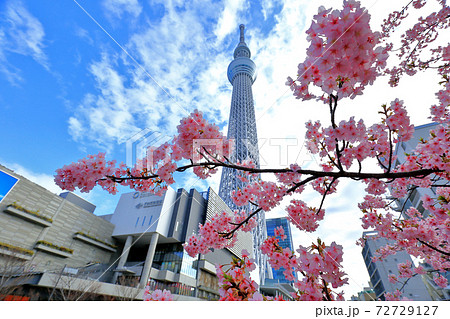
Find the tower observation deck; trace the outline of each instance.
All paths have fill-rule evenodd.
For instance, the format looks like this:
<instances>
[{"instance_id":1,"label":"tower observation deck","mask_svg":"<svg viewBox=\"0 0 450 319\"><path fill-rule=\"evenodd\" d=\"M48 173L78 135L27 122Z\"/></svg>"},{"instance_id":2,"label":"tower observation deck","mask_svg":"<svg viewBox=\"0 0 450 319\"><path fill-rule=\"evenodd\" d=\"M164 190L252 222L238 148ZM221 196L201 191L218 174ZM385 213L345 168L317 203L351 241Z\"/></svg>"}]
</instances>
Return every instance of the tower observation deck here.
<instances>
[{"instance_id":1,"label":"tower observation deck","mask_svg":"<svg viewBox=\"0 0 450 319\"><path fill-rule=\"evenodd\" d=\"M256 64L250 59L251 55L250 50L245 42L244 35L244 25L240 24L240 41L234 52L234 60L229 64L227 73L228 79L232 85L232 95L231 106L227 138L234 140L234 149L230 160L234 163L250 160L259 168L259 155L253 96L252 91L252 85L256 79ZM244 210L251 212L252 206L238 207L234 204L231 198L232 191L244 188L246 184L239 179L235 170L224 168L222 172L219 195L232 210ZM260 246L267 236L264 212L260 212L257 217L257 226L253 232L253 249L254 257L259 268L260 283L264 282L267 261L260 251Z\"/></svg>"}]
</instances>

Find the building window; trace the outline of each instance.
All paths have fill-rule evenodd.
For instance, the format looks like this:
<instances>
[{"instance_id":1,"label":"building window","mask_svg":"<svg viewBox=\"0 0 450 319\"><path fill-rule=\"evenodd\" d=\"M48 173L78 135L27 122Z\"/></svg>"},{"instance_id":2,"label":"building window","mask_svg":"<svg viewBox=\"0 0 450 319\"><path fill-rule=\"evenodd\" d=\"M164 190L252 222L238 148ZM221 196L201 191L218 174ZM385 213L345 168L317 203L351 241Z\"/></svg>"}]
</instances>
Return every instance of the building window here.
<instances>
[{"instance_id":1,"label":"building window","mask_svg":"<svg viewBox=\"0 0 450 319\"><path fill-rule=\"evenodd\" d=\"M196 259L190 256L185 252L181 243L177 244L161 244L156 247L156 249L152 267L161 270L167 270L176 273L180 273L191 277L196 278L197 273L197 269L193 268L193 263Z\"/></svg>"}]
</instances>

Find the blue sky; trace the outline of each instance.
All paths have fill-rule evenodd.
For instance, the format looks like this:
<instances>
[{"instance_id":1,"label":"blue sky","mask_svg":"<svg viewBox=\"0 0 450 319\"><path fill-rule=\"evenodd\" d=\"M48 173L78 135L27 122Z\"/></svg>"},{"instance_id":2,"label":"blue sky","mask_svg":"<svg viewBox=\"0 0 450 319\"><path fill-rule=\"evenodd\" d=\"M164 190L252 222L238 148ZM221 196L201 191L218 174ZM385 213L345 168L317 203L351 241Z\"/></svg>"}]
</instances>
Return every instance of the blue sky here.
<instances>
[{"instance_id":1,"label":"blue sky","mask_svg":"<svg viewBox=\"0 0 450 319\"><path fill-rule=\"evenodd\" d=\"M0 201L4 198L16 183L18 181L17 178L14 177L1 171L0 172Z\"/></svg>"},{"instance_id":2,"label":"blue sky","mask_svg":"<svg viewBox=\"0 0 450 319\"><path fill-rule=\"evenodd\" d=\"M327 6L336 5L338 1L278 1L274 0L248 1L244 0L210 1L106 0L99 1L73 0L9 1L0 2L0 159L1 164L57 193L59 189L52 181L55 169L90 154L105 151L109 159L126 160L126 141L144 129L166 136L172 136L180 119L197 108L208 118L226 130L231 97L231 87L226 77L226 70L239 39L238 24L246 24L246 40L258 69L258 77L253 87L261 155L268 166L286 166L286 157L278 151L280 141L294 141L287 156L289 162L297 160L305 164L315 162L302 151L305 121L327 118L327 108L315 102L302 103L294 99L284 84L286 77L295 75L297 65L305 57L306 47L305 31L320 4ZM361 290L368 280L358 246L353 245L361 233L360 215L353 198L362 198L362 186L342 182L341 192L329 201L329 219L324 221L318 234L328 242L334 240L346 247L347 265L357 265L351 274L351 285L345 290L351 293ZM404 99L415 125L427 123L428 109L434 98L436 78L425 74L420 85L420 96L412 94L419 83L406 78L396 90L387 87L387 79L380 79L359 98L347 102L337 116L343 118L353 117L366 119L370 123L377 120L378 106L397 97ZM400 8L409 1L400 1L393 6L391 0L362 1L372 15L373 27L379 30L379 25L389 12ZM97 190L83 196L97 206L97 214L112 213L119 198ZM190 174L177 177L175 187L204 189L209 185ZM307 245L318 235L304 235L297 232L293 243ZM221 174L217 174L209 182L217 192ZM310 191L303 196L313 202L320 200ZM284 214L279 210L268 215L272 217Z\"/></svg>"}]
</instances>

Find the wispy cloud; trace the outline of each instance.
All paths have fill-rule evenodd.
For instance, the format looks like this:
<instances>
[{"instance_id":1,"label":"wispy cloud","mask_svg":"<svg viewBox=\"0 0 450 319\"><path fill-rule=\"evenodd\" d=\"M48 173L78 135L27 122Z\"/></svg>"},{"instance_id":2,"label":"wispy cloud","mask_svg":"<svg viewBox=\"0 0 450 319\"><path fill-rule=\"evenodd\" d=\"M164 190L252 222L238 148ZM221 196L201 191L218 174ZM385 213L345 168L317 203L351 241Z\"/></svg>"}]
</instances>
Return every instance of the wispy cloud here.
<instances>
[{"instance_id":1,"label":"wispy cloud","mask_svg":"<svg viewBox=\"0 0 450 319\"><path fill-rule=\"evenodd\" d=\"M142 11L142 7L138 0L105 0L101 3L105 10L105 13L111 18L121 19L124 14L128 14L135 18L139 16Z\"/></svg>"},{"instance_id":2,"label":"wispy cloud","mask_svg":"<svg viewBox=\"0 0 450 319\"><path fill-rule=\"evenodd\" d=\"M88 44L93 45L94 43L93 39L90 37L89 32L85 29L77 26L74 31L75 35L81 39L82 39L88 43Z\"/></svg>"},{"instance_id":3,"label":"wispy cloud","mask_svg":"<svg viewBox=\"0 0 450 319\"><path fill-rule=\"evenodd\" d=\"M90 71L97 84L97 89L102 93L99 95L87 94L84 98L83 102L79 106L75 115L69 118L69 130L72 136L76 141L83 142L90 142L104 149L108 149L113 144L119 144L124 142L127 138L137 133L140 129L135 126L133 116L140 105L133 97L132 93L133 89L126 89L124 84L125 80L113 67L118 59L104 55L101 60L91 64Z\"/></svg>"},{"instance_id":4,"label":"wispy cloud","mask_svg":"<svg viewBox=\"0 0 450 319\"><path fill-rule=\"evenodd\" d=\"M100 61L93 62L89 70L96 83L96 91L88 93L69 121L69 130L74 139L78 141L91 142L109 149L120 143L141 129L162 130L167 134L174 134L180 118L186 116L195 109L203 110L210 120L220 123L228 116L230 88L227 84L225 71L230 58L215 47L215 38L198 17L200 15L217 15L217 8L213 7L206 9L201 1L183 8L170 2L165 3L165 13L158 23L153 22L143 26L142 31L132 34L128 43L123 45L126 49L141 65L137 66L118 46L115 50L104 50Z\"/></svg>"},{"instance_id":5,"label":"wispy cloud","mask_svg":"<svg viewBox=\"0 0 450 319\"><path fill-rule=\"evenodd\" d=\"M217 38L217 42L220 44L226 36L236 31L236 27L239 23L238 18L240 13L244 12L248 7L248 5L245 0L228 0L224 1L224 5L217 23L214 32Z\"/></svg>"},{"instance_id":6,"label":"wispy cloud","mask_svg":"<svg viewBox=\"0 0 450 319\"><path fill-rule=\"evenodd\" d=\"M48 59L44 51L45 46L44 41L45 33L42 25L25 7L21 1L8 1L4 7L4 11L0 13L0 16L6 21L0 29L0 43L3 43L0 47L0 71L6 76L10 83L16 84L22 80L19 69L11 65L8 61L8 55L13 53L31 57L46 69L50 69Z\"/></svg>"}]
</instances>

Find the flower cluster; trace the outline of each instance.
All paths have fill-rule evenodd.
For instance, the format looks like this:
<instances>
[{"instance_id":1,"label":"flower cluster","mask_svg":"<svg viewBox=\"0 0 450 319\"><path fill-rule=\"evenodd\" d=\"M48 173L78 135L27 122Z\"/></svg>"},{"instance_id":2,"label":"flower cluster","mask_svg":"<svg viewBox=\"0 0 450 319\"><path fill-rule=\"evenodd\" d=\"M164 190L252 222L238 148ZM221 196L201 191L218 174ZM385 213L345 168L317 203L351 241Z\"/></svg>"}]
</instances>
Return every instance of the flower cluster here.
<instances>
[{"instance_id":1,"label":"flower cluster","mask_svg":"<svg viewBox=\"0 0 450 319\"><path fill-rule=\"evenodd\" d=\"M232 194L232 199L234 203L238 206L244 206L249 204L250 202L258 206L265 211L268 211L277 206L282 199L284 195L286 190L284 187L280 186L273 182L262 181L258 181L246 185L243 189L234 190Z\"/></svg>"},{"instance_id":2,"label":"flower cluster","mask_svg":"<svg viewBox=\"0 0 450 319\"><path fill-rule=\"evenodd\" d=\"M385 48L376 45L380 42L380 33L372 32L369 24L370 16L365 8L360 7L360 3L353 0L345 0L342 10L333 10L320 7L318 13L314 18L310 28L306 31L310 45L307 50L307 57L305 62L299 64L296 81L289 77L286 84L290 86L296 97L305 100L316 97L310 91L309 84L319 87L323 93L337 95L341 98L349 96L353 98L357 95L361 94L365 86L372 83L379 74L379 70L384 67L388 56Z\"/></svg>"},{"instance_id":3,"label":"flower cluster","mask_svg":"<svg viewBox=\"0 0 450 319\"><path fill-rule=\"evenodd\" d=\"M117 191L114 184L111 180L105 179L105 176L113 176L118 173L122 175L123 175L125 166L121 165L117 169L115 165L116 161L105 161L105 153L100 153L96 155L89 155L85 158L81 159L77 162L69 165L65 165L61 168L56 170L55 181L58 186L69 191L73 191L77 188L79 188L81 192L89 192L98 184L102 186L102 188L113 194Z\"/></svg>"},{"instance_id":4,"label":"flower cluster","mask_svg":"<svg viewBox=\"0 0 450 319\"><path fill-rule=\"evenodd\" d=\"M214 248L221 249L227 247L232 247L236 241L236 236L233 236L233 232L235 231L236 225L241 224L242 226L238 231L250 232L256 225L255 216L251 217L244 211L237 210L231 214L224 212L217 214L203 224L199 226L198 234L195 234L188 238L188 242L183 246L188 254L193 257L199 254L206 254L210 252L210 248Z\"/></svg>"},{"instance_id":5,"label":"flower cluster","mask_svg":"<svg viewBox=\"0 0 450 319\"><path fill-rule=\"evenodd\" d=\"M396 157L392 153L392 144L400 141L405 142L412 138L414 127L410 124L410 120L402 101L397 99L391 102L390 106L383 105L380 112L383 116L381 124L377 123L367 128L362 120L357 121L352 117L347 121L343 120L338 124L331 125L323 128L319 122L314 123L310 122L306 123L306 145L309 151L314 154L318 154L323 161L323 167L325 171L331 171L334 167L340 170L345 168L348 169L356 162L360 164L366 159L371 158L376 158L382 167L389 170ZM329 189L327 184L323 184L322 187L316 187L322 194L327 191L328 194L333 192L335 188ZM373 180L368 188L371 189L376 186ZM319 179L312 184L321 184ZM383 191L379 188L379 192Z\"/></svg>"},{"instance_id":6,"label":"flower cluster","mask_svg":"<svg viewBox=\"0 0 450 319\"><path fill-rule=\"evenodd\" d=\"M448 74L450 70L450 65L446 59L446 47L438 46L433 48L432 44L439 38L439 31L450 26L448 19L450 12L450 8L446 5L446 1L438 0L441 7L437 12L433 12L424 18L420 17L416 23L403 34L401 36L401 45L397 50L397 55L400 61L396 66L384 71L391 76L389 82L391 86L397 86L401 77L405 74L412 76L420 70L431 68L437 69L439 74L444 75ZM410 3L400 11L393 11L385 21L382 26L382 38L387 41L388 37L396 30L400 29L399 26L408 16L407 10L410 8ZM412 1L414 9L420 9L425 5L426 1L422 0ZM393 43L387 45L388 49L393 49Z\"/></svg>"},{"instance_id":7,"label":"flower cluster","mask_svg":"<svg viewBox=\"0 0 450 319\"><path fill-rule=\"evenodd\" d=\"M343 278L346 274L341 270L342 256L342 246L337 245L333 242L330 246L326 246L319 238L317 244L313 244L309 247L300 246L297 250L298 256L288 248L281 248L279 245L279 239L275 237L268 237L261 247L262 252L268 256L270 265L275 269L284 269L283 273L287 279L292 281L299 291L292 296L297 300L313 301L316 300L343 300L342 293L337 294L332 292L331 288L328 285L335 289L340 287L347 283L347 278ZM277 232L281 237L285 233L279 230ZM302 274L302 278L298 279L298 274Z\"/></svg>"},{"instance_id":8,"label":"flower cluster","mask_svg":"<svg viewBox=\"0 0 450 319\"><path fill-rule=\"evenodd\" d=\"M274 299L271 297L264 296L258 292L258 285L250 277L249 272L255 269L254 260L249 258L249 254L246 250L242 250L242 259L237 258L233 258L231 264L227 265L216 265L217 275L219 279L219 291L221 296L220 300L225 301L252 301L275 300L283 300L279 297Z\"/></svg>"},{"instance_id":9,"label":"flower cluster","mask_svg":"<svg viewBox=\"0 0 450 319\"><path fill-rule=\"evenodd\" d=\"M232 231L234 227L231 223L235 220L233 217L224 211L223 212L214 216L208 221L206 221L203 225L199 225L198 235L192 235L184 246L185 249L188 254L193 257L199 254L207 254L210 250L210 248L214 248L221 249L227 246L231 246L235 243L236 236L231 241L224 235Z\"/></svg>"},{"instance_id":10,"label":"flower cluster","mask_svg":"<svg viewBox=\"0 0 450 319\"><path fill-rule=\"evenodd\" d=\"M144 301L173 301L173 297L169 290L164 289L163 291L162 291L158 289L152 292L150 291L148 287L147 288L144 293Z\"/></svg>"},{"instance_id":11,"label":"flower cluster","mask_svg":"<svg viewBox=\"0 0 450 319\"><path fill-rule=\"evenodd\" d=\"M402 297L402 292L399 290L397 289L393 292L388 292L384 294L385 300L388 301L412 301L406 297Z\"/></svg>"},{"instance_id":12,"label":"flower cluster","mask_svg":"<svg viewBox=\"0 0 450 319\"><path fill-rule=\"evenodd\" d=\"M435 275L433 279L436 284L437 285L441 288L446 288L448 284L448 279L443 276L439 274L437 275Z\"/></svg>"},{"instance_id":13,"label":"flower cluster","mask_svg":"<svg viewBox=\"0 0 450 319\"><path fill-rule=\"evenodd\" d=\"M204 119L202 113L196 110L188 117L182 119L179 126L177 126L178 134L173 140L173 144L178 146L180 157L187 159L198 159L207 158L211 160L224 159L224 157L230 157L231 145L219 130L218 126L211 124Z\"/></svg>"},{"instance_id":14,"label":"flower cluster","mask_svg":"<svg viewBox=\"0 0 450 319\"><path fill-rule=\"evenodd\" d=\"M431 119L436 122L450 124L450 113L449 109L450 103L450 82L448 79L445 84L444 88L436 93L437 99L438 97L439 104L431 106ZM450 44L448 47L450 53Z\"/></svg>"},{"instance_id":15,"label":"flower cluster","mask_svg":"<svg viewBox=\"0 0 450 319\"><path fill-rule=\"evenodd\" d=\"M301 230L311 232L315 231L319 225L318 226L318 221L323 220L325 212L322 208L319 212L314 208L308 207L306 203L300 200L291 200L291 205L287 206L288 218L293 224Z\"/></svg>"}]
</instances>

